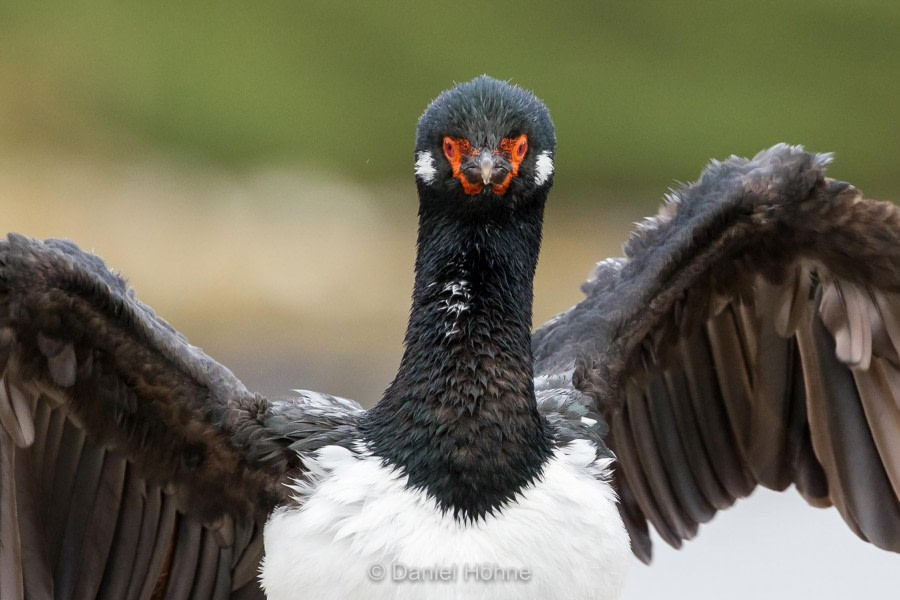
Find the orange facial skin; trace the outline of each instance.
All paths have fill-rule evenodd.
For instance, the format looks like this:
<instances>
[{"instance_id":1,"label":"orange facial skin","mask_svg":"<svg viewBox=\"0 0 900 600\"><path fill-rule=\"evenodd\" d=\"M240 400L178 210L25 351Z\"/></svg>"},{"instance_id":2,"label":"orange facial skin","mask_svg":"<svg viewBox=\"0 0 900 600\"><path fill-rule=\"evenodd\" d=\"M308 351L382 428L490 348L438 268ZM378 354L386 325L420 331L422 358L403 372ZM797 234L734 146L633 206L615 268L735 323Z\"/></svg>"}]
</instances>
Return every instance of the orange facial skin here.
<instances>
[{"instance_id":1,"label":"orange facial skin","mask_svg":"<svg viewBox=\"0 0 900 600\"><path fill-rule=\"evenodd\" d=\"M453 175L462 185L464 193L468 195L477 195L482 192L483 186L481 182L471 183L461 171L461 166L464 159L471 158L479 154L479 150L474 147L468 140L461 138L452 138L448 136L444 138L442 146L444 154L451 166ZM492 155L502 155L510 164L510 168L503 182L496 184L491 184L492 190L496 195L501 196L506 193L513 178L517 176L520 165L527 153L528 143L527 136L523 134L516 138L504 138L500 143L498 148L492 150Z\"/></svg>"},{"instance_id":2,"label":"orange facial skin","mask_svg":"<svg viewBox=\"0 0 900 600\"><path fill-rule=\"evenodd\" d=\"M462 184L464 192L468 195L474 195L479 194L482 190L482 185L479 183L474 184L469 182L465 176L460 171L461 164L464 157L471 157L477 155L477 151L467 139L445 137L443 141L443 150L444 154L451 166L454 178L458 179Z\"/></svg>"},{"instance_id":3,"label":"orange facial skin","mask_svg":"<svg viewBox=\"0 0 900 600\"><path fill-rule=\"evenodd\" d=\"M495 194L500 195L505 194L513 177L517 176L519 167L527 152L528 144L527 136L524 134L515 139L509 138L504 138L501 142L499 148L500 152L508 156L511 167L504 181L500 184L493 184L492 187Z\"/></svg>"}]
</instances>

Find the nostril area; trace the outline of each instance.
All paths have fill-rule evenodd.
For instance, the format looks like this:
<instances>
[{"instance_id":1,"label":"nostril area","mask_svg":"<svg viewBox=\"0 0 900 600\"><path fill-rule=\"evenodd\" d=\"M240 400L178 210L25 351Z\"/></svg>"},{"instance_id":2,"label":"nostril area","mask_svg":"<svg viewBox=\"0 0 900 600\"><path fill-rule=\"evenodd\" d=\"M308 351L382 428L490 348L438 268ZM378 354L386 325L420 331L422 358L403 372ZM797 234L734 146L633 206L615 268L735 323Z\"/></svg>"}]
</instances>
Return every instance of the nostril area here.
<instances>
[{"instance_id":1,"label":"nostril area","mask_svg":"<svg viewBox=\"0 0 900 600\"><path fill-rule=\"evenodd\" d=\"M467 166L462 169L462 173L469 182L473 183L480 182L482 178L482 173L480 165L473 164Z\"/></svg>"},{"instance_id":2,"label":"nostril area","mask_svg":"<svg viewBox=\"0 0 900 600\"><path fill-rule=\"evenodd\" d=\"M509 169L503 166L495 166L491 172L491 182L495 184L502 184L505 180L509 172Z\"/></svg>"}]
</instances>

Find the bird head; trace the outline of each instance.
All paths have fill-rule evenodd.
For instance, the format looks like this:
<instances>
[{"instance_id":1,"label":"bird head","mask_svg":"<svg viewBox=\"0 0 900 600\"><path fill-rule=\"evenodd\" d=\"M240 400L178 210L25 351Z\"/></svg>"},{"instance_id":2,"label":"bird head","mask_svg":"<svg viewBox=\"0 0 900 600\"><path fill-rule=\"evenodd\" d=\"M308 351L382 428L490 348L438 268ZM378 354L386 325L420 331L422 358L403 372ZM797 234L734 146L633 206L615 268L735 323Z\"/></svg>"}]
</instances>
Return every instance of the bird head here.
<instances>
[{"instance_id":1,"label":"bird head","mask_svg":"<svg viewBox=\"0 0 900 600\"><path fill-rule=\"evenodd\" d=\"M555 140L554 128L548 111L544 104L529 91L486 76L481 76L446 91L433 100L419 120L417 131L415 172L421 198L426 198L467 203L482 202L517 204L535 197L544 198L552 183Z\"/></svg>"}]
</instances>

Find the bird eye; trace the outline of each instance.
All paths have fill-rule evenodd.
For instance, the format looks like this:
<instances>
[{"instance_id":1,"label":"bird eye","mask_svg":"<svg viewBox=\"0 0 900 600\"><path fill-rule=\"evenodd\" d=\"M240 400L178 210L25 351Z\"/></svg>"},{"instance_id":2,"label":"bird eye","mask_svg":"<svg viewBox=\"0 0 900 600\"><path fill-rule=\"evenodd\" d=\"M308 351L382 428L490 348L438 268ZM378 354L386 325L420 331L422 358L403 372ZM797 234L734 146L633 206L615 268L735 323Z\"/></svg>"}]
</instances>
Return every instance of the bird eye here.
<instances>
[{"instance_id":1,"label":"bird eye","mask_svg":"<svg viewBox=\"0 0 900 600\"><path fill-rule=\"evenodd\" d=\"M528 143L527 138L524 134L518 139L515 150L515 154L516 158L521 159L524 157L528 147Z\"/></svg>"},{"instance_id":2,"label":"bird eye","mask_svg":"<svg viewBox=\"0 0 900 600\"><path fill-rule=\"evenodd\" d=\"M443 143L443 149L445 156L449 159L453 159L456 154L456 148L454 143L449 137L445 137Z\"/></svg>"}]
</instances>

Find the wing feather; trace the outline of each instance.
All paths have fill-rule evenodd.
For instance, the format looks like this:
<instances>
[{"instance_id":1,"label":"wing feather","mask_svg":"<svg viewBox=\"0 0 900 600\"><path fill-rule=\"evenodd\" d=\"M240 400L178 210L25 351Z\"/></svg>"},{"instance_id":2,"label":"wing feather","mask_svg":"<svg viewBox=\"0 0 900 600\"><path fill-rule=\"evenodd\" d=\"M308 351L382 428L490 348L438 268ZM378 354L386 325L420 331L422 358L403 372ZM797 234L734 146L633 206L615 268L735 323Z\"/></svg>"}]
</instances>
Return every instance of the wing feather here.
<instances>
[{"instance_id":1,"label":"wing feather","mask_svg":"<svg viewBox=\"0 0 900 600\"><path fill-rule=\"evenodd\" d=\"M627 532L631 541L631 546L635 555L644 562L649 562L652 557L652 544L649 532L648 521L631 487L618 485L618 481L614 479L612 483L619 500L620 511ZM612 439L612 434L608 437Z\"/></svg>"},{"instance_id":2,"label":"wing feather","mask_svg":"<svg viewBox=\"0 0 900 600\"><path fill-rule=\"evenodd\" d=\"M132 466L124 461L123 466L125 471L121 503L116 512L118 517L114 535L111 543L107 569L96 597L104 599L129 599L128 586L133 579L141 577L140 573L143 563L139 558L139 542L141 533L149 522L156 519L159 515L148 508L144 501L145 483L143 479L135 475Z\"/></svg>"},{"instance_id":3,"label":"wing feather","mask_svg":"<svg viewBox=\"0 0 900 600\"><path fill-rule=\"evenodd\" d=\"M157 487L151 492L160 499L160 517L152 539L147 541L152 549L147 565L147 574L144 580L139 583L141 587L138 597L147 598L151 596L159 583L164 580L168 572L167 560L171 558L176 530L177 515L175 499L169 494L165 494L160 488Z\"/></svg>"},{"instance_id":4,"label":"wing feather","mask_svg":"<svg viewBox=\"0 0 900 600\"><path fill-rule=\"evenodd\" d=\"M896 497L900 499L900 438L897 434L900 429L900 406L897 402L897 396L900 391L900 374L895 366L886 361L876 359L869 370L863 371L856 370L852 373L860 396L867 423L880 457L886 468L886 472Z\"/></svg>"},{"instance_id":5,"label":"wing feather","mask_svg":"<svg viewBox=\"0 0 900 600\"><path fill-rule=\"evenodd\" d=\"M22 567L22 548L20 540L19 514L17 502L1 502L0 507L0 546L4 551L0 553L0 598L18 600L24 597L24 585ZM17 491L15 456L15 439L6 428L0 428L0 493L7 497L16 497Z\"/></svg>"},{"instance_id":6,"label":"wing feather","mask_svg":"<svg viewBox=\"0 0 900 600\"><path fill-rule=\"evenodd\" d=\"M140 528L138 535L136 548L132 553L128 553L128 545L116 546L117 551L127 560L130 556L134 563L134 569L127 584L125 598L136 599L140 597L141 588L144 582L152 580L153 576L149 575L159 530L164 523L163 496L160 489L154 485L148 485L145 480L134 473L135 469L134 465L129 465L129 471L134 484L134 489L142 505ZM122 528L132 529L136 519L132 518L125 522L126 515L122 514ZM117 597L114 592L118 591L121 587L110 585L107 597L111 599Z\"/></svg>"},{"instance_id":7,"label":"wing feather","mask_svg":"<svg viewBox=\"0 0 900 600\"><path fill-rule=\"evenodd\" d=\"M263 555L264 548L262 526L250 530L251 534L249 540L242 549L240 554L235 553L234 572L234 578L233 589L241 589L255 586L257 582L256 578L259 563Z\"/></svg>"},{"instance_id":8,"label":"wing feather","mask_svg":"<svg viewBox=\"0 0 900 600\"><path fill-rule=\"evenodd\" d=\"M54 413L53 406L42 397L38 402L34 418L35 428L35 434L37 442L32 445L31 459L31 467L35 473L39 473L43 471L45 463L45 453L50 440L49 435L49 431Z\"/></svg>"},{"instance_id":9,"label":"wing feather","mask_svg":"<svg viewBox=\"0 0 900 600\"><path fill-rule=\"evenodd\" d=\"M690 399L691 394L685 373L680 370L668 370L666 374L666 381L672 403L673 415L672 419L685 453L683 460L685 466L689 465L696 480L697 489L709 506L716 509L725 509L735 501L724 489L715 474L713 466L706 449L703 444L699 425Z\"/></svg>"},{"instance_id":10,"label":"wing feather","mask_svg":"<svg viewBox=\"0 0 900 600\"><path fill-rule=\"evenodd\" d=\"M791 445L788 459L792 472L792 480L798 491L810 505L821 508L832 506L833 502L829 494L827 479L824 469L815 454L807 409L807 393L804 381L804 372L798 344L793 340L794 363L796 367L792 373L791 399L792 398L788 430L796 434L791 439Z\"/></svg>"},{"instance_id":11,"label":"wing feather","mask_svg":"<svg viewBox=\"0 0 900 600\"><path fill-rule=\"evenodd\" d=\"M105 458L97 492L90 508L90 514L86 522L85 532L80 543L80 553L84 558L80 567L74 594L76 598L94 599L98 594L107 562L111 554L118 514L121 509L126 476L126 461L117 456L108 453Z\"/></svg>"},{"instance_id":12,"label":"wing feather","mask_svg":"<svg viewBox=\"0 0 900 600\"><path fill-rule=\"evenodd\" d=\"M727 305L723 311L709 320L707 326L713 362L716 368L716 376L733 437L741 462L746 465L749 452L749 432L747 427L750 422L752 389L750 379L750 367L745 348L740 338L738 326L735 322L735 313L733 305Z\"/></svg>"},{"instance_id":13,"label":"wing feather","mask_svg":"<svg viewBox=\"0 0 900 600\"><path fill-rule=\"evenodd\" d=\"M192 345L134 297L122 278L108 270L100 259L58 239L42 242L11 234L0 246L0 522L0 596L4 598L147 598L156 593L170 597L222 599L235 594L249 598L263 598L255 578L262 555L262 525L272 507L289 499L285 481L302 473L297 448L312 450L330 443L345 443L354 433L359 404L309 392L305 397L273 403L248 391L230 372Z\"/></svg>"},{"instance_id":14,"label":"wing feather","mask_svg":"<svg viewBox=\"0 0 900 600\"><path fill-rule=\"evenodd\" d=\"M880 547L900 552L900 291L900 211L894 205L866 200L850 185L825 178L824 170L831 157L780 145L747 159L713 162L698 182L671 194L659 215L640 225L625 246L627 258L601 262L584 288L586 299L536 332L533 339L536 374L549 378L561 364L574 364L573 387L596 401L595 407L612 426L608 440L620 463L614 477L621 497L633 504L621 510L630 532L641 530L633 521L645 516L673 546L692 536L698 525L760 484L780 490L792 484L814 506L835 506L855 533ZM645 559L650 551L642 537L634 552Z\"/></svg>"},{"instance_id":15,"label":"wing feather","mask_svg":"<svg viewBox=\"0 0 900 600\"><path fill-rule=\"evenodd\" d=\"M205 535L203 530L192 526L190 520L179 516L177 528L177 541L174 545L174 551L169 561L168 584L166 588L165 597L169 600L187 600L191 593L192 587L195 582L195 574L202 565L198 562Z\"/></svg>"},{"instance_id":16,"label":"wing feather","mask_svg":"<svg viewBox=\"0 0 900 600\"><path fill-rule=\"evenodd\" d=\"M837 359L835 352L835 341L828 333L821 321L814 320L810 337L820 363L817 370L826 401L811 403L810 413L822 413L811 419L821 424L822 429L830 432L830 440L834 453L835 480L828 483L840 487L844 496L846 509L860 527L863 537L881 547L896 546L900 537L900 509L885 472L885 468L872 438L851 370Z\"/></svg>"},{"instance_id":17,"label":"wing feather","mask_svg":"<svg viewBox=\"0 0 900 600\"><path fill-rule=\"evenodd\" d=\"M214 599L229 597L231 591L232 581L232 573L231 568L234 552L234 545L228 545L222 547L218 557L212 591L209 597Z\"/></svg>"},{"instance_id":18,"label":"wing feather","mask_svg":"<svg viewBox=\"0 0 900 600\"><path fill-rule=\"evenodd\" d=\"M618 459L623 466L622 470L628 485L627 489L634 495L641 510L646 517L654 526L662 538L675 547L680 547L681 540L663 518L655 497L651 492L644 470L639 466L639 456L631 432L631 427L628 423L627 408L614 414L612 424L615 434L616 446L620 448Z\"/></svg>"},{"instance_id":19,"label":"wing feather","mask_svg":"<svg viewBox=\"0 0 900 600\"><path fill-rule=\"evenodd\" d=\"M53 504L48 513L47 521L47 540L59 541L49 545L49 558L55 572L64 546L63 539L66 534L69 513L72 509L76 478L82 459L82 453L85 443L85 434L83 429L73 426L69 426L64 429L60 447L59 459L53 481L50 497ZM58 573L54 578L56 585L59 577ZM81 471L87 471L86 465ZM72 515L77 520L78 515ZM72 527L77 526L73 523Z\"/></svg>"},{"instance_id":20,"label":"wing feather","mask_svg":"<svg viewBox=\"0 0 900 600\"><path fill-rule=\"evenodd\" d=\"M86 540L90 534L90 515L94 502L97 497L103 470L105 451L101 448L92 444L84 444L85 438L83 434L80 436L81 452L71 485L67 490L69 503L67 510L61 511L61 516L65 521L61 543L58 548L58 556L82 556L82 542ZM75 597L75 592L78 576L82 571L80 562L64 560L60 563L55 575L54 588L55 594L63 600Z\"/></svg>"},{"instance_id":21,"label":"wing feather","mask_svg":"<svg viewBox=\"0 0 900 600\"><path fill-rule=\"evenodd\" d=\"M0 417L10 434L15 444L20 447L30 445L34 439L34 425L30 408L26 397L17 386L11 384L4 378L0 387L0 405L4 406L0 410Z\"/></svg>"},{"instance_id":22,"label":"wing feather","mask_svg":"<svg viewBox=\"0 0 900 600\"><path fill-rule=\"evenodd\" d=\"M647 396L653 433L659 443L660 456L670 480L675 497L688 522L703 523L712 518L714 511L712 506L701 493L694 473L696 466L688 460L683 437L679 434L676 401L666 373L651 380Z\"/></svg>"},{"instance_id":23,"label":"wing feather","mask_svg":"<svg viewBox=\"0 0 900 600\"><path fill-rule=\"evenodd\" d=\"M678 342L681 352L697 358L683 365L697 424L715 475L732 503L735 498L745 497L753 489L749 477L742 465L738 447L733 438L729 419L717 381L715 364L713 360L710 343L706 330L700 329L690 337L684 337Z\"/></svg>"},{"instance_id":24,"label":"wing feather","mask_svg":"<svg viewBox=\"0 0 900 600\"><path fill-rule=\"evenodd\" d=\"M878 321L877 323L879 334L874 337L873 342L878 354L896 366L900 366L900 354L898 350L900 346L900 301L895 294L888 294L876 289L872 291L877 308Z\"/></svg>"},{"instance_id":25,"label":"wing feather","mask_svg":"<svg viewBox=\"0 0 900 600\"><path fill-rule=\"evenodd\" d=\"M40 479L38 480L41 487L42 509L44 516L48 518L51 513L51 502L55 503L57 499L52 493L52 487L55 481L55 472L57 468L57 461L63 438L62 433L68 422L66 411L62 408L58 408L52 411L48 427L42 466Z\"/></svg>"},{"instance_id":26,"label":"wing feather","mask_svg":"<svg viewBox=\"0 0 900 600\"><path fill-rule=\"evenodd\" d=\"M16 491L17 495L24 584L29 596L33 598L52 598L52 574L47 563L44 547L40 542L42 534L40 527L41 520L34 482L19 474L34 472L29 456L16 451L16 474L17 480Z\"/></svg>"},{"instance_id":27,"label":"wing feather","mask_svg":"<svg viewBox=\"0 0 900 600\"><path fill-rule=\"evenodd\" d=\"M669 476L661 457L662 451L657 447L658 440L653 434L653 426L651 422L649 400L644 393L630 404L629 418L631 430L641 467L647 474L647 481L651 492L656 499L662 516L671 531L680 539L691 539L696 532L696 526L684 518L683 511L677 501L673 486L674 477Z\"/></svg>"},{"instance_id":28,"label":"wing feather","mask_svg":"<svg viewBox=\"0 0 900 600\"><path fill-rule=\"evenodd\" d=\"M791 471L789 459L791 443L798 433L790 430L792 371L795 367L795 355L792 341L778 335L773 322L764 320L761 315L770 314L775 305L769 297L758 301L753 318L745 318L744 328L754 330L757 335L756 348L752 351L754 380L751 392L752 405L747 438L748 448L747 453L748 467L756 480L770 489L783 490L791 484ZM743 313L752 310L742 304Z\"/></svg>"},{"instance_id":29,"label":"wing feather","mask_svg":"<svg viewBox=\"0 0 900 600\"><path fill-rule=\"evenodd\" d=\"M200 600L208 600L213 592L221 548L211 531L206 531L202 537L200 551L198 557L198 572L191 574L193 584L191 589L190 598Z\"/></svg>"}]
</instances>

